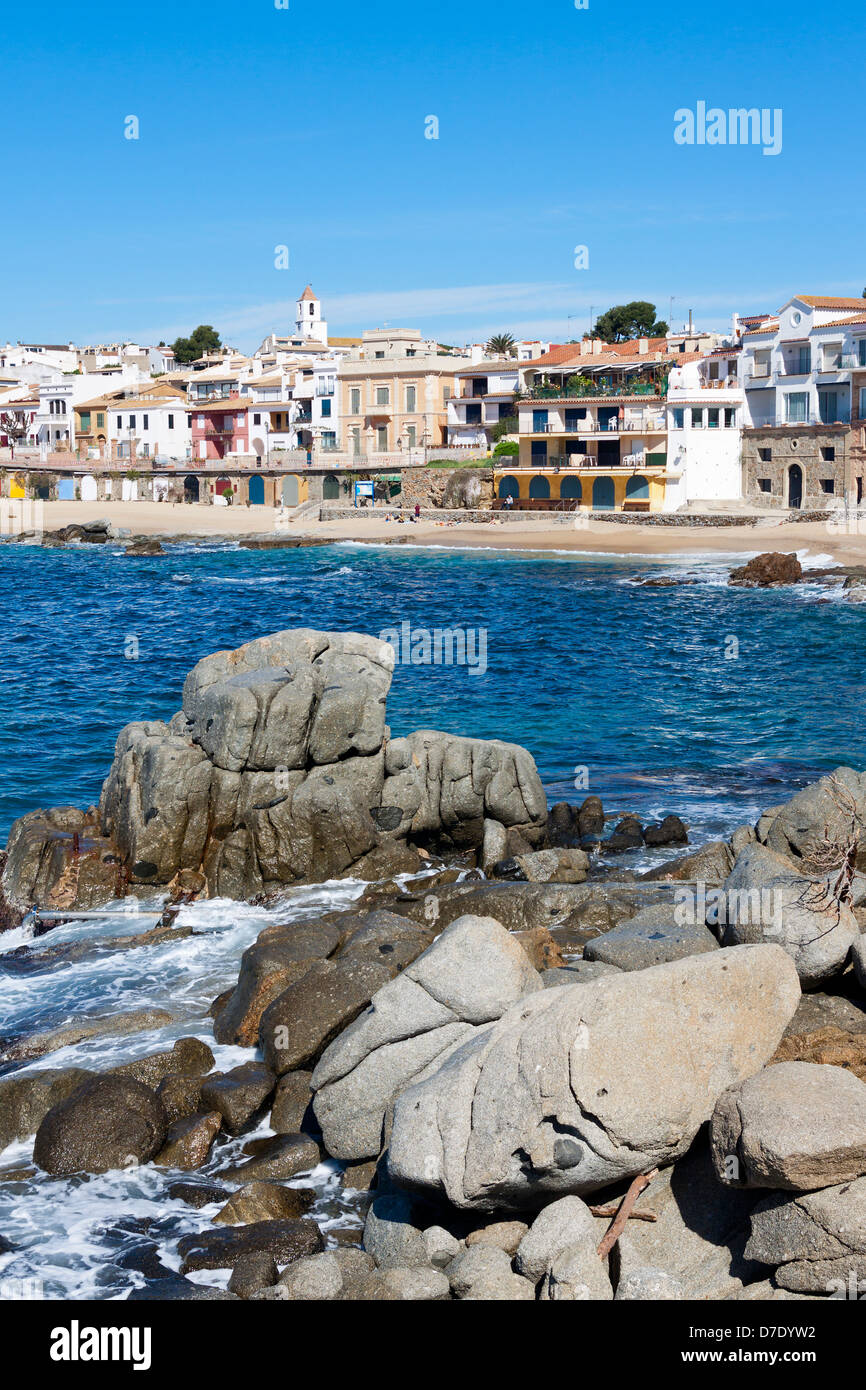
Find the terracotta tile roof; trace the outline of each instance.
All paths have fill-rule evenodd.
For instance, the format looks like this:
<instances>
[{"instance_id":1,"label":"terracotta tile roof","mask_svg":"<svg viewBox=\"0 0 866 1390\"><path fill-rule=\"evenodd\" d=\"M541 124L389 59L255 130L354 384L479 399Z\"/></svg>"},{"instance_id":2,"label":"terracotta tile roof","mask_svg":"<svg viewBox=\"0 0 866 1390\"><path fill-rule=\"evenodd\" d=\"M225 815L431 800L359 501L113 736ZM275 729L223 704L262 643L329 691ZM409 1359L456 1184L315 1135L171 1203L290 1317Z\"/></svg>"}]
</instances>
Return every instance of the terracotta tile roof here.
<instances>
[{"instance_id":1,"label":"terracotta tile roof","mask_svg":"<svg viewBox=\"0 0 866 1390\"><path fill-rule=\"evenodd\" d=\"M753 315L739 315L739 321L744 324L765 322L768 319L775 317L772 313L761 313Z\"/></svg>"},{"instance_id":2,"label":"terracotta tile roof","mask_svg":"<svg viewBox=\"0 0 866 1390\"><path fill-rule=\"evenodd\" d=\"M858 309L862 310L864 305L864 298L802 295L796 295L795 298L811 307L821 309L837 309L841 310L848 309L854 310Z\"/></svg>"},{"instance_id":3,"label":"terracotta tile roof","mask_svg":"<svg viewBox=\"0 0 866 1390\"><path fill-rule=\"evenodd\" d=\"M818 331L822 331L829 328L862 324L866 324L866 310L861 314L831 321L818 326Z\"/></svg>"},{"instance_id":4,"label":"terracotta tile roof","mask_svg":"<svg viewBox=\"0 0 866 1390\"><path fill-rule=\"evenodd\" d=\"M733 346L715 349L704 355L708 358L729 357L742 351L742 345L738 344Z\"/></svg>"},{"instance_id":5,"label":"terracotta tile roof","mask_svg":"<svg viewBox=\"0 0 866 1390\"><path fill-rule=\"evenodd\" d=\"M300 298L300 302L309 301L317 301L317 297L313 292L311 287L308 283Z\"/></svg>"},{"instance_id":6,"label":"terracotta tile roof","mask_svg":"<svg viewBox=\"0 0 866 1390\"><path fill-rule=\"evenodd\" d=\"M231 396L208 401L192 400L185 402L192 412L217 411L232 413L241 409L245 411L254 404L249 397Z\"/></svg>"},{"instance_id":7,"label":"terracotta tile roof","mask_svg":"<svg viewBox=\"0 0 866 1390\"><path fill-rule=\"evenodd\" d=\"M760 329L754 329L743 335L744 339L759 336L766 336L774 333L778 331L779 325L778 320L773 320L765 323Z\"/></svg>"}]
</instances>

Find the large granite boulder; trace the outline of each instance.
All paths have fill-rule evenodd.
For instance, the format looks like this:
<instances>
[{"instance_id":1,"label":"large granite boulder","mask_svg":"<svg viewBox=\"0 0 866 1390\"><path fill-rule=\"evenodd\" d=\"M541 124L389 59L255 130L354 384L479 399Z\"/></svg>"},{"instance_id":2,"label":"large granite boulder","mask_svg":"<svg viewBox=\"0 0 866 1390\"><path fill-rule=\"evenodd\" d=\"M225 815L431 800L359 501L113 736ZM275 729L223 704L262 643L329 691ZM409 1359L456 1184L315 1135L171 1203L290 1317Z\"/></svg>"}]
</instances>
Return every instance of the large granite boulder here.
<instances>
[{"instance_id":1,"label":"large granite boulder","mask_svg":"<svg viewBox=\"0 0 866 1390\"><path fill-rule=\"evenodd\" d=\"M793 858L807 860L816 847L826 840L842 843L853 834L858 840L857 868L866 868L866 774L859 774L852 768L841 766L830 775L801 789L790 801L776 809L763 827L759 822L759 838L763 838L770 849Z\"/></svg>"},{"instance_id":2,"label":"large granite boulder","mask_svg":"<svg viewBox=\"0 0 866 1390\"><path fill-rule=\"evenodd\" d=\"M836 876L804 873L790 859L755 841L740 852L732 871L708 912L707 923L719 929L724 946L774 941L792 957L804 988L813 986L843 970L853 945L860 937L859 927L851 905L835 896L831 885Z\"/></svg>"},{"instance_id":3,"label":"large granite boulder","mask_svg":"<svg viewBox=\"0 0 866 1390\"><path fill-rule=\"evenodd\" d=\"M712 1146L714 1163L719 1180L737 1185L804 1191L836 1185L866 1174L866 1084L843 1067L791 1060L771 1066L721 1095L712 1118Z\"/></svg>"},{"instance_id":4,"label":"large granite boulder","mask_svg":"<svg viewBox=\"0 0 866 1390\"><path fill-rule=\"evenodd\" d=\"M450 924L423 954L373 996L370 1006L330 1045L313 1072L314 1108L329 1153L344 1160L376 1156L381 1149L385 1116L395 1096L436 1058L474 1034L478 1026L498 1018L516 1001L543 988L543 982L519 942L495 920L468 915Z\"/></svg>"},{"instance_id":5,"label":"large granite boulder","mask_svg":"<svg viewBox=\"0 0 866 1390\"><path fill-rule=\"evenodd\" d=\"M780 1193L769 1196L755 1207L751 1220L752 1232L746 1251L748 1256L765 1264L777 1265L775 1280L780 1287L800 1293L817 1293L841 1298L862 1296L862 1280L866 1279L866 1176L855 1181L792 1197Z\"/></svg>"},{"instance_id":6,"label":"large granite boulder","mask_svg":"<svg viewBox=\"0 0 866 1390\"><path fill-rule=\"evenodd\" d=\"M456 1207L489 1209L539 1206L552 1195L586 1193L676 1159L686 1152L724 1090L758 1071L771 1058L797 1005L801 990L792 961L777 945L719 951L559 989L542 990L512 1005L498 1021L484 1025L443 1060L439 1059L395 1100L387 1170L398 1185L447 1198Z\"/></svg>"},{"instance_id":7,"label":"large granite boulder","mask_svg":"<svg viewBox=\"0 0 866 1390\"><path fill-rule=\"evenodd\" d=\"M386 700L395 660L393 648L369 635L296 629L277 633L201 659L185 680L181 710L169 721L132 722L121 731L96 813L65 807L24 817L13 828L0 893L0 926L16 922L31 905L90 906L125 892L174 883L184 872L198 874L209 894L240 898L271 892L291 883L321 881L350 874L375 878L419 866L408 840L423 846L480 846L485 818L494 819L532 845L543 839L547 816L545 796L531 754L515 745L426 731L391 740L386 725Z\"/></svg>"}]
</instances>

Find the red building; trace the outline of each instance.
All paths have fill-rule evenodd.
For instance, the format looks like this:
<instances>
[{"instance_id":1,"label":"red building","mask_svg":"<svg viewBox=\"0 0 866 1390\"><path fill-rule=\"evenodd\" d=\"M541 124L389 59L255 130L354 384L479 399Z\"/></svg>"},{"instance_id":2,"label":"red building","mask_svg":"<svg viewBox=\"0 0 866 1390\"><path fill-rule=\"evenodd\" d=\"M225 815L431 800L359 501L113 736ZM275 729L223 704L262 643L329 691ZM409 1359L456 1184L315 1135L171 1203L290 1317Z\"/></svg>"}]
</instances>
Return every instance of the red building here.
<instances>
[{"instance_id":1,"label":"red building","mask_svg":"<svg viewBox=\"0 0 866 1390\"><path fill-rule=\"evenodd\" d=\"M250 453L249 434L248 398L233 395L224 398L191 404L191 438L193 459L206 460L225 460L234 455L245 455Z\"/></svg>"}]
</instances>

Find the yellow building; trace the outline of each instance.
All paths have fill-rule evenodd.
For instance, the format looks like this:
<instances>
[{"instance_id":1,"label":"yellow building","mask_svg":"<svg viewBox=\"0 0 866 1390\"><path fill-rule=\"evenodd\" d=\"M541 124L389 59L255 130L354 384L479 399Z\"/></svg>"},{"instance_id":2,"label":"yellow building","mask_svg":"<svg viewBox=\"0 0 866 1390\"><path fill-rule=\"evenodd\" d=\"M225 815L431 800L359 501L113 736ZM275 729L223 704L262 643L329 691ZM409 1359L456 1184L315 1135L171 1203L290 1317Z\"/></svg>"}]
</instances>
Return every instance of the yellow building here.
<instances>
[{"instance_id":1,"label":"yellow building","mask_svg":"<svg viewBox=\"0 0 866 1390\"><path fill-rule=\"evenodd\" d=\"M364 333L361 346L348 354L340 363L339 376L343 446L350 456L398 454L408 455L412 450L440 446L447 440L447 402L456 392L455 371L462 361L422 338L418 330L371 330Z\"/></svg>"}]
</instances>

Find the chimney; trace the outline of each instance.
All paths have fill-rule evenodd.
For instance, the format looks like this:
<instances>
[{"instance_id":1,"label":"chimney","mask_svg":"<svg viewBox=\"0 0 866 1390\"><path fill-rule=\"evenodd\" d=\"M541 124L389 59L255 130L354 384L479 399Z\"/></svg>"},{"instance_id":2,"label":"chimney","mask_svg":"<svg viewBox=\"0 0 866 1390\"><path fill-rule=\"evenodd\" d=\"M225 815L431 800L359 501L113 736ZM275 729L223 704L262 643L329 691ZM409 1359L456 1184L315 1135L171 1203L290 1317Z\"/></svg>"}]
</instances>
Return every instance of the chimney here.
<instances>
[{"instance_id":1,"label":"chimney","mask_svg":"<svg viewBox=\"0 0 866 1390\"><path fill-rule=\"evenodd\" d=\"M638 351L639 355L645 355L649 349L649 343L647 338L643 337L638 340Z\"/></svg>"}]
</instances>

